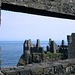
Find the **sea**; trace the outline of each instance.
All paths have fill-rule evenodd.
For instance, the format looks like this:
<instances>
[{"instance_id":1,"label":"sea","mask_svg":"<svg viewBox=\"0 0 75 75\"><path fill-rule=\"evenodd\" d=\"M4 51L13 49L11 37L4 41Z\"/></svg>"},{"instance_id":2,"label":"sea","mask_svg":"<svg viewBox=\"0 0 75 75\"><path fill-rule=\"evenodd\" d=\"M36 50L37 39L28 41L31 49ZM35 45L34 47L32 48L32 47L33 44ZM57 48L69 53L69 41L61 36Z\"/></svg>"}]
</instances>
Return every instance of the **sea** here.
<instances>
[{"instance_id":1,"label":"sea","mask_svg":"<svg viewBox=\"0 0 75 75\"><path fill-rule=\"evenodd\" d=\"M24 41L0 41L1 53L1 67L8 67L17 66L18 62L20 58L23 53L23 45ZM50 44L49 43L48 41L40 41L40 46L45 48L43 49L46 50L46 46ZM61 41L55 41L57 45L61 45ZM32 41L32 44L36 44L36 41ZM65 45L67 45L67 41L65 41Z\"/></svg>"}]
</instances>

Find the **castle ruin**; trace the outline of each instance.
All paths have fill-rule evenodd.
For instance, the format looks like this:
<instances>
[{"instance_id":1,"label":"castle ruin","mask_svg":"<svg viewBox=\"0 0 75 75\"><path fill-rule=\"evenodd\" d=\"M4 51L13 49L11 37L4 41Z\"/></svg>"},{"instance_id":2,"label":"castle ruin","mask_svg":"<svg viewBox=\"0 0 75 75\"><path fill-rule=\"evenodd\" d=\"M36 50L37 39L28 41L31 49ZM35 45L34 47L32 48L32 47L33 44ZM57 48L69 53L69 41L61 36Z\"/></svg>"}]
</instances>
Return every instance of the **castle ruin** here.
<instances>
[{"instance_id":1,"label":"castle ruin","mask_svg":"<svg viewBox=\"0 0 75 75\"><path fill-rule=\"evenodd\" d=\"M65 45L65 43L63 39L60 46L55 43L55 41L51 41L53 40L49 39L49 46L45 47L47 48L47 52L54 53L62 53L63 55L63 59L67 59L68 57L68 45Z\"/></svg>"},{"instance_id":2,"label":"castle ruin","mask_svg":"<svg viewBox=\"0 0 75 75\"><path fill-rule=\"evenodd\" d=\"M75 33L71 33L73 34L67 36L68 44L69 47L68 52L68 57L69 59L74 58L75 58Z\"/></svg>"},{"instance_id":3,"label":"castle ruin","mask_svg":"<svg viewBox=\"0 0 75 75\"><path fill-rule=\"evenodd\" d=\"M50 50L51 53L57 53L59 48L57 44L53 41L52 42L50 38L49 40Z\"/></svg>"},{"instance_id":4,"label":"castle ruin","mask_svg":"<svg viewBox=\"0 0 75 75\"><path fill-rule=\"evenodd\" d=\"M25 55L25 59L27 62L29 55L29 54L34 53L43 53L44 51L43 52L43 47L40 47L40 40L38 38L37 41L36 45L32 44L30 38L29 40L25 40L24 44L24 48L23 53Z\"/></svg>"},{"instance_id":5,"label":"castle ruin","mask_svg":"<svg viewBox=\"0 0 75 75\"><path fill-rule=\"evenodd\" d=\"M63 59L67 59L68 57L68 45L65 45L65 43L63 39L62 42L60 46L59 47L59 53L63 53Z\"/></svg>"}]
</instances>

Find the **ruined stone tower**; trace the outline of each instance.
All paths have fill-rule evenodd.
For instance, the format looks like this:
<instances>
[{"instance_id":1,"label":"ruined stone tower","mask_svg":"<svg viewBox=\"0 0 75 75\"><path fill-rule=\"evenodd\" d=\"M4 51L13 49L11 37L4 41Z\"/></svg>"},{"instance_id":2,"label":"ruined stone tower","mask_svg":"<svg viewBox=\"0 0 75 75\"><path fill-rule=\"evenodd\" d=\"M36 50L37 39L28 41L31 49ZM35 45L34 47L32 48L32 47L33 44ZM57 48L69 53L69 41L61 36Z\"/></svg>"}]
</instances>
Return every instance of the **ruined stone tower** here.
<instances>
[{"instance_id":1,"label":"ruined stone tower","mask_svg":"<svg viewBox=\"0 0 75 75\"><path fill-rule=\"evenodd\" d=\"M64 40L62 40L62 46L64 46L65 42L64 44Z\"/></svg>"},{"instance_id":2,"label":"ruined stone tower","mask_svg":"<svg viewBox=\"0 0 75 75\"><path fill-rule=\"evenodd\" d=\"M40 45L40 40L38 38L37 41L36 46L37 50L38 50L40 46L39 43Z\"/></svg>"},{"instance_id":3,"label":"ruined stone tower","mask_svg":"<svg viewBox=\"0 0 75 75\"><path fill-rule=\"evenodd\" d=\"M40 47L40 40L38 38L37 41L36 45L35 45L31 43L31 39L28 40L25 40L23 47L24 47L23 52L23 53L25 57L26 62L27 61L29 57L30 54L33 53L43 53L43 47Z\"/></svg>"},{"instance_id":4,"label":"ruined stone tower","mask_svg":"<svg viewBox=\"0 0 75 75\"><path fill-rule=\"evenodd\" d=\"M59 48L57 44L55 42L50 39L49 39L50 51L50 52L55 53L59 52L58 51L58 47Z\"/></svg>"},{"instance_id":5,"label":"ruined stone tower","mask_svg":"<svg viewBox=\"0 0 75 75\"><path fill-rule=\"evenodd\" d=\"M71 58L75 58L75 33L71 33L73 34L67 36L68 46L69 46L68 53L68 58L71 59Z\"/></svg>"},{"instance_id":6,"label":"ruined stone tower","mask_svg":"<svg viewBox=\"0 0 75 75\"><path fill-rule=\"evenodd\" d=\"M28 60L28 56L30 53L30 41L29 40L25 40L24 44L24 48L23 53L25 57L26 62Z\"/></svg>"}]
</instances>

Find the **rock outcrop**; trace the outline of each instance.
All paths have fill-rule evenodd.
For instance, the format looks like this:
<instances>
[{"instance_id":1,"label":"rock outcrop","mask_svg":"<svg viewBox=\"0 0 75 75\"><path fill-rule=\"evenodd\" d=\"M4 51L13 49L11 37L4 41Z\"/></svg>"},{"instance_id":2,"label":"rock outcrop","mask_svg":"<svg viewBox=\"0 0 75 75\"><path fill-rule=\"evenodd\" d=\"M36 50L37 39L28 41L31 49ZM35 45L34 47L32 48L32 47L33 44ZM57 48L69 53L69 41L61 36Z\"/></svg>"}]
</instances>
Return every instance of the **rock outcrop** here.
<instances>
[{"instance_id":1,"label":"rock outcrop","mask_svg":"<svg viewBox=\"0 0 75 75\"><path fill-rule=\"evenodd\" d=\"M35 63L26 65L24 68L24 66L12 67L2 68L1 73L2 71L3 75L75 75L75 59L69 59L65 60L60 60L56 62L51 63L53 62L44 63L40 63L36 64Z\"/></svg>"},{"instance_id":2,"label":"rock outcrop","mask_svg":"<svg viewBox=\"0 0 75 75\"><path fill-rule=\"evenodd\" d=\"M26 64L24 53L19 60L18 64L16 65L19 66L25 66Z\"/></svg>"}]
</instances>

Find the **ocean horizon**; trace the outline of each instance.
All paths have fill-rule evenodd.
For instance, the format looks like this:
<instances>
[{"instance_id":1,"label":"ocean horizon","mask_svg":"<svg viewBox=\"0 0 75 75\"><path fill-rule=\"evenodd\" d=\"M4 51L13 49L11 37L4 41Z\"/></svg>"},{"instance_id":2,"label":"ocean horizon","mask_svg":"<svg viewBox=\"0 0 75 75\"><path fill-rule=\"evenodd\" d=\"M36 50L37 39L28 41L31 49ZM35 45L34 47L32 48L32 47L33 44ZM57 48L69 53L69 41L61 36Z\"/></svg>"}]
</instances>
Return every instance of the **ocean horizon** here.
<instances>
[{"instance_id":1,"label":"ocean horizon","mask_svg":"<svg viewBox=\"0 0 75 75\"><path fill-rule=\"evenodd\" d=\"M23 53L23 45L24 41L0 41L1 53L1 67L7 67L16 66L17 65L20 58ZM49 41L40 41L40 46L45 48L43 49L46 50L46 46L49 45ZM55 41L57 45L61 45L61 41ZM32 44L36 44L36 41L32 41L31 40ZM67 41L65 41L65 45L67 45Z\"/></svg>"}]
</instances>

